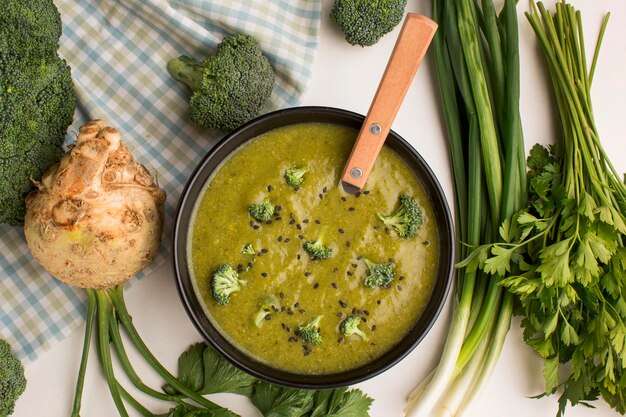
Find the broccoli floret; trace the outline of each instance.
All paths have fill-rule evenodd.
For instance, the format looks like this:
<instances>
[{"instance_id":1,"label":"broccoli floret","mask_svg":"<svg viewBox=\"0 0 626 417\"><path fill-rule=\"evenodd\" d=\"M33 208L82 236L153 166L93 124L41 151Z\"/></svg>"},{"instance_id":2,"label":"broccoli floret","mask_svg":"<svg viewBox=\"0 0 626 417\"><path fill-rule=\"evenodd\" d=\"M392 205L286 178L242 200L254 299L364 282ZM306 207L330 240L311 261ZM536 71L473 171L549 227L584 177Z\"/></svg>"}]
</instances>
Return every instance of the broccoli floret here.
<instances>
[{"instance_id":1,"label":"broccoli floret","mask_svg":"<svg viewBox=\"0 0 626 417\"><path fill-rule=\"evenodd\" d=\"M52 0L3 0L0 12L0 54L6 57L37 58L56 55L62 30L60 15Z\"/></svg>"},{"instance_id":2,"label":"broccoli floret","mask_svg":"<svg viewBox=\"0 0 626 417\"><path fill-rule=\"evenodd\" d=\"M368 269L368 274L364 280L364 285L369 288L384 287L389 287L394 277L394 266L391 262L380 263L376 263L366 258L362 258Z\"/></svg>"},{"instance_id":3,"label":"broccoli floret","mask_svg":"<svg viewBox=\"0 0 626 417\"><path fill-rule=\"evenodd\" d=\"M304 241L303 248L307 253L312 260L324 260L329 258L332 254L332 248L324 245L324 241L326 232L326 229L322 229L322 230L315 241L310 240Z\"/></svg>"},{"instance_id":4,"label":"broccoli floret","mask_svg":"<svg viewBox=\"0 0 626 417\"><path fill-rule=\"evenodd\" d=\"M275 207L267 196L261 203L253 203L248 207L248 211L253 218L260 222L265 222L270 221L274 213Z\"/></svg>"},{"instance_id":5,"label":"broccoli floret","mask_svg":"<svg viewBox=\"0 0 626 417\"><path fill-rule=\"evenodd\" d=\"M212 294L217 303L224 305L230 303L230 295L234 292L240 291L243 286L247 285L247 281L240 279L235 269L234 270L230 264L223 264L213 273L211 283Z\"/></svg>"},{"instance_id":6,"label":"broccoli floret","mask_svg":"<svg viewBox=\"0 0 626 417\"><path fill-rule=\"evenodd\" d=\"M414 236L422 224L422 214L421 210L413 198L405 194L399 195L399 207L392 213L388 215L380 214L379 212L378 216L383 222L385 226L394 228L400 237L406 237L406 238Z\"/></svg>"},{"instance_id":7,"label":"broccoli floret","mask_svg":"<svg viewBox=\"0 0 626 417\"><path fill-rule=\"evenodd\" d=\"M293 187L297 187L301 185L304 180L304 176L309 170L305 167L298 167L294 166L289 168L285 172L284 177L287 183L288 184Z\"/></svg>"},{"instance_id":8,"label":"broccoli floret","mask_svg":"<svg viewBox=\"0 0 626 417\"><path fill-rule=\"evenodd\" d=\"M274 72L268 60L263 54L257 41L249 35L238 34L225 37L218 46L215 54L200 61L187 56L182 56L169 62L167 68L172 77L190 86L191 94L189 110L191 120L200 126L230 131L257 116L270 96L274 85Z\"/></svg>"},{"instance_id":9,"label":"broccoli floret","mask_svg":"<svg viewBox=\"0 0 626 417\"><path fill-rule=\"evenodd\" d=\"M26 380L22 363L15 357L8 342L0 339L0 416L7 416L13 413L15 404L17 400L24 391L26 387Z\"/></svg>"},{"instance_id":10,"label":"broccoli floret","mask_svg":"<svg viewBox=\"0 0 626 417\"><path fill-rule=\"evenodd\" d=\"M309 323L303 326L299 326L296 331L296 335L303 339L306 342L313 344L322 344L322 337L321 337L319 324L323 316L318 316Z\"/></svg>"},{"instance_id":11,"label":"broccoli floret","mask_svg":"<svg viewBox=\"0 0 626 417\"><path fill-rule=\"evenodd\" d=\"M53 3L46 0L37 6L33 0L23 3L11 0L0 11L0 19L6 19L21 10L25 15L21 17L23 21L18 22L8 38L13 40L6 42L4 20L0 24L0 222L18 226L23 224L24 214L24 198L33 187L31 179L38 180L49 167L59 160L67 128L72 123L76 100L70 69L65 61L58 57L56 50L60 31L52 22L58 13ZM44 35L56 38L46 53L42 51L34 53L29 45L44 45ZM26 39L28 32L19 32L33 27L32 38ZM32 12L44 13L45 9L48 17L31 16ZM38 27L46 22L50 27Z\"/></svg>"},{"instance_id":12,"label":"broccoli floret","mask_svg":"<svg viewBox=\"0 0 626 417\"><path fill-rule=\"evenodd\" d=\"M259 304L259 308L258 312L254 315L254 322L257 327L260 327L262 322L274 311L279 311L281 307L279 299L273 295L267 295Z\"/></svg>"},{"instance_id":13,"label":"broccoli floret","mask_svg":"<svg viewBox=\"0 0 626 417\"><path fill-rule=\"evenodd\" d=\"M256 253L251 243L247 243L249 244L244 245L241 252L242 254L255 255Z\"/></svg>"},{"instance_id":14,"label":"broccoli floret","mask_svg":"<svg viewBox=\"0 0 626 417\"><path fill-rule=\"evenodd\" d=\"M344 34L347 42L353 45L370 46L376 43L386 34L391 31L399 24L402 19L407 2L406 0L335 0L330 14L331 20L335 23Z\"/></svg>"},{"instance_id":15,"label":"broccoli floret","mask_svg":"<svg viewBox=\"0 0 626 417\"><path fill-rule=\"evenodd\" d=\"M350 316L341 322L340 327L340 331L343 335L347 337L355 334L359 336L363 340L367 340L366 334L361 330L358 327L362 321L359 317L355 316Z\"/></svg>"}]
</instances>

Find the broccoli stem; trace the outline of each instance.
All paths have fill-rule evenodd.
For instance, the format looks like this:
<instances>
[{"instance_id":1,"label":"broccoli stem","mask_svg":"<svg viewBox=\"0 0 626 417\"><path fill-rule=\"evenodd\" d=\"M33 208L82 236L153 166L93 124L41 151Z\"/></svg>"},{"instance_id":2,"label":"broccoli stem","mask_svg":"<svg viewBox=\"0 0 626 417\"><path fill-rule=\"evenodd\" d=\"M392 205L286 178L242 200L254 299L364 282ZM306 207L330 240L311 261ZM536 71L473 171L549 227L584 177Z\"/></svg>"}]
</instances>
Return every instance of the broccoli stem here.
<instances>
[{"instance_id":1,"label":"broccoli stem","mask_svg":"<svg viewBox=\"0 0 626 417\"><path fill-rule=\"evenodd\" d=\"M171 76L177 80L182 82L189 86L193 92L202 88L203 73L204 69L202 63L194 58L183 55L168 62L167 69Z\"/></svg>"},{"instance_id":2,"label":"broccoli stem","mask_svg":"<svg viewBox=\"0 0 626 417\"><path fill-rule=\"evenodd\" d=\"M98 328L99 354L113 400L121 417L129 417L124 405L120 392L118 384L113 371L110 347L110 335L109 331L110 325L110 316L112 309L111 300L108 294L105 290L96 290L98 318Z\"/></svg>"},{"instance_id":3,"label":"broccoli stem","mask_svg":"<svg viewBox=\"0 0 626 417\"><path fill-rule=\"evenodd\" d=\"M94 320L97 308L97 302L94 290L89 289L87 290L88 302L88 310L86 322L85 336L84 340L82 353L76 388L71 416L74 417L80 417L80 413L84 383L92 336L94 324Z\"/></svg>"}]
</instances>

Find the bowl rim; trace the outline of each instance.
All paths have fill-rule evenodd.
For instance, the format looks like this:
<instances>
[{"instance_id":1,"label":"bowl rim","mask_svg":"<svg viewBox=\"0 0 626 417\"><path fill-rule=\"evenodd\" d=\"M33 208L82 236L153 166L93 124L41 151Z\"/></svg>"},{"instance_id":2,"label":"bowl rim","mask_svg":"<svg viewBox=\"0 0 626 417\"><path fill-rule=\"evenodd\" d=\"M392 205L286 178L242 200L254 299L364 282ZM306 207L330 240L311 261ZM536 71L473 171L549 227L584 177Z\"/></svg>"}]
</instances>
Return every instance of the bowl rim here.
<instances>
[{"instance_id":1,"label":"bowl rim","mask_svg":"<svg viewBox=\"0 0 626 417\"><path fill-rule=\"evenodd\" d=\"M241 145L263 133L281 126L306 122L334 123L359 129L365 119L363 115L339 108L323 106L301 106L278 110L259 116L223 137L200 161L187 181L179 198L172 230L172 264L177 291L188 316L204 340L236 367L260 379L285 386L308 389L325 389L346 386L367 380L391 368L409 354L423 339L433 326L446 302L452 284L454 272L456 239L452 217L443 189L433 171L415 148L392 129L385 142L404 159L429 192L431 200L438 216L437 220L439 239L439 262L435 285L422 314L401 341L389 350L370 362L356 368L337 373L316 375L294 373L274 368L256 359L241 350L227 339L206 316L205 311L193 288L187 260L187 246L192 212L210 175L230 153L235 152Z\"/></svg>"}]
</instances>

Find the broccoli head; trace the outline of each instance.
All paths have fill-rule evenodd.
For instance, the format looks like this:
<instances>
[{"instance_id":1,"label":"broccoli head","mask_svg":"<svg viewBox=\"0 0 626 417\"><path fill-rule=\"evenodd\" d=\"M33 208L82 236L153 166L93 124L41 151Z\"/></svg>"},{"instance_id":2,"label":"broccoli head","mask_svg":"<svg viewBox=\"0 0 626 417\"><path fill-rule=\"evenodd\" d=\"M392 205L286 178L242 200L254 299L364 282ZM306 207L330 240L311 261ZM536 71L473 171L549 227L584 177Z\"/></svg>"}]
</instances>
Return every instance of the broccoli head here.
<instances>
[{"instance_id":1,"label":"broccoli head","mask_svg":"<svg viewBox=\"0 0 626 417\"><path fill-rule=\"evenodd\" d=\"M249 244L244 245L241 251L242 254L255 255L256 253L252 244L251 243L247 243Z\"/></svg>"},{"instance_id":2,"label":"broccoli head","mask_svg":"<svg viewBox=\"0 0 626 417\"><path fill-rule=\"evenodd\" d=\"M247 285L247 281L240 279L235 269L230 264L222 264L212 275L211 284L212 294L217 303L224 305L230 303L230 295L234 292L240 291L243 286Z\"/></svg>"},{"instance_id":3,"label":"broccoli head","mask_svg":"<svg viewBox=\"0 0 626 417\"><path fill-rule=\"evenodd\" d=\"M52 0L3 0L0 12L0 54L9 57L40 57L52 55L56 55L62 30L60 15Z\"/></svg>"},{"instance_id":4,"label":"broccoli head","mask_svg":"<svg viewBox=\"0 0 626 417\"><path fill-rule=\"evenodd\" d=\"M364 285L369 288L384 287L389 287L394 277L394 266L391 262L380 263L376 263L366 258L362 258L368 269L368 273L364 280Z\"/></svg>"},{"instance_id":5,"label":"broccoli head","mask_svg":"<svg viewBox=\"0 0 626 417\"><path fill-rule=\"evenodd\" d=\"M323 260L327 259L332 256L332 248L328 246L324 245L324 239L326 231L323 229L315 241L308 240L303 244L303 248L307 253L312 260Z\"/></svg>"},{"instance_id":6,"label":"broccoli head","mask_svg":"<svg viewBox=\"0 0 626 417\"><path fill-rule=\"evenodd\" d=\"M254 317L254 322L257 327L260 327L262 322L274 311L279 311L281 307L279 299L273 295L269 295L264 297L259 304L259 309Z\"/></svg>"},{"instance_id":7,"label":"broccoli head","mask_svg":"<svg viewBox=\"0 0 626 417\"><path fill-rule=\"evenodd\" d=\"M274 213L275 208L269 198L265 198L261 203L254 203L249 206L248 209L249 214L255 219L260 222L265 222L270 221Z\"/></svg>"},{"instance_id":8,"label":"broccoli head","mask_svg":"<svg viewBox=\"0 0 626 417\"><path fill-rule=\"evenodd\" d=\"M312 344L322 344L322 337L321 337L319 324L323 316L322 315L316 317L309 323L303 326L299 326L296 331L296 335L306 342Z\"/></svg>"},{"instance_id":9,"label":"broccoli head","mask_svg":"<svg viewBox=\"0 0 626 417\"><path fill-rule=\"evenodd\" d=\"M24 391L26 387L26 379L24 373L24 369L21 363L14 355L9 344L0 338L0 416L7 416L13 413L15 404L17 400Z\"/></svg>"},{"instance_id":10,"label":"broccoli head","mask_svg":"<svg viewBox=\"0 0 626 417\"><path fill-rule=\"evenodd\" d=\"M407 2L406 0L335 0L330 15L331 19L339 28L344 33L346 41L353 45L370 46L376 43L386 34L391 31L399 24L402 19Z\"/></svg>"},{"instance_id":11,"label":"broccoli head","mask_svg":"<svg viewBox=\"0 0 626 417\"><path fill-rule=\"evenodd\" d=\"M263 54L257 41L249 35L238 34L226 37L218 46L215 54L201 61L185 56L171 60L167 67L170 74L176 79L188 85L191 90L189 113L192 121L202 127L231 131L258 115L271 94L274 83L274 73L269 61Z\"/></svg>"},{"instance_id":12,"label":"broccoli head","mask_svg":"<svg viewBox=\"0 0 626 417\"><path fill-rule=\"evenodd\" d=\"M367 337L363 331L358 328L358 327L362 321L359 317L355 316L349 316L342 321L339 328L341 333L346 337L350 336L354 334L359 336L363 340L367 340Z\"/></svg>"},{"instance_id":13,"label":"broccoli head","mask_svg":"<svg viewBox=\"0 0 626 417\"><path fill-rule=\"evenodd\" d=\"M413 198L405 194L399 195L399 207L392 213L388 215L380 214L379 212L378 216L386 226L395 229L399 236L408 238L414 236L422 224L422 214L421 210Z\"/></svg>"},{"instance_id":14,"label":"broccoli head","mask_svg":"<svg viewBox=\"0 0 626 417\"><path fill-rule=\"evenodd\" d=\"M293 187L297 187L301 185L304 180L304 176L309 170L305 167L298 167L294 166L289 168L285 171L284 177L288 185Z\"/></svg>"},{"instance_id":15,"label":"broccoli head","mask_svg":"<svg viewBox=\"0 0 626 417\"><path fill-rule=\"evenodd\" d=\"M59 160L68 126L72 123L76 100L70 69L65 61L61 59L55 53L41 58L25 57L18 59L0 59L0 156L0 222L15 225L23 225L25 196L32 188L32 179L38 180L47 169Z\"/></svg>"}]
</instances>

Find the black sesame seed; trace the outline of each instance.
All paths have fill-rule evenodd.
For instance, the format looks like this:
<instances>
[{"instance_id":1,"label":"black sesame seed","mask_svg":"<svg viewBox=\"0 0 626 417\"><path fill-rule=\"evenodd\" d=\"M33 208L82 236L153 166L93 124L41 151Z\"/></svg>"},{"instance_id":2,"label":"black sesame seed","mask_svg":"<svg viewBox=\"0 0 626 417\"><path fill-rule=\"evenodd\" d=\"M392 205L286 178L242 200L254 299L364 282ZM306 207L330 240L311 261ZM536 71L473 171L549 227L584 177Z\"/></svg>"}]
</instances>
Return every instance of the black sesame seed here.
<instances>
[{"instance_id":1,"label":"black sesame seed","mask_svg":"<svg viewBox=\"0 0 626 417\"><path fill-rule=\"evenodd\" d=\"M430 241L427 240L422 243L426 246L430 245Z\"/></svg>"},{"instance_id":2,"label":"black sesame seed","mask_svg":"<svg viewBox=\"0 0 626 417\"><path fill-rule=\"evenodd\" d=\"M272 316L268 315L263 318L267 321L271 320L271 317Z\"/></svg>"},{"instance_id":3,"label":"black sesame seed","mask_svg":"<svg viewBox=\"0 0 626 417\"><path fill-rule=\"evenodd\" d=\"M343 197L342 195L341 200L345 202L346 201L347 201L346 197L344 195Z\"/></svg>"},{"instance_id":4,"label":"black sesame seed","mask_svg":"<svg viewBox=\"0 0 626 417\"><path fill-rule=\"evenodd\" d=\"M344 229L340 228L339 227L338 231L341 235L342 234L344 233Z\"/></svg>"},{"instance_id":5,"label":"black sesame seed","mask_svg":"<svg viewBox=\"0 0 626 417\"><path fill-rule=\"evenodd\" d=\"M363 310L363 313L367 316L369 316L369 311L367 310Z\"/></svg>"},{"instance_id":6,"label":"black sesame seed","mask_svg":"<svg viewBox=\"0 0 626 417\"><path fill-rule=\"evenodd\" d=\"M319 283L315 283L313 286L314 289L317 289L319 287Z\"/></svg>"},{"instance_id":7,"label":"black sesame seed","mask_svg":"<svg viewBox=\"0 0 626 417\"><path fill-rule=\"evenodd\" d=\"M349 247L350 247L351 244L350 241L346 241L346 246Z\"/></svg>"},{"instance_id":8,"label":"black sesame seed","mask_svg":"<svg viewBox=\"0 0 626 417\"><path fill-rule=\"evenodd\" d=\"M363 322L367 322L367 318L365 317L361 317L361 321Z\"/></svg>"},{"instance_id":9,"label":"black sesame seed","mask_svg":"<svg viewBox=\"0 0 626 417\"><path fill-rule=\"evenodd\" d=\"M353 307L352 312L353 315L357 314L357 310L356 307Z\"/></svg>"},{"instance_id":10,"label":"black sesame seed","mask_svg":"<svg viewBox=\"0 0 626 417\"><path fill-rule=\"evenodd\" d=\"M381 304L381 300L377 300L377 305L380 305Z\"/></svg>"},{"instance_id":11,"label":"black sesame seed","mask_svg":"<svg viewBox=\"0 0 626 417\"><path fill-rule=\"evenodd\" d=\"M332 285L331 286L336 289L338 288L337 284L334 282L330 284Z\"/></svg>"},{"instance_id":12,"label":"black sesame seed","mask_svg":"<svg viewBox=\"0 0 626 417\"><path fill-rule=\"evenodd\" d=\"M264 272L263 271L260 275L263 277L267 277L268 274Z\"/></svg>"},{"instance_id":13,"label":"black sesame seed","mask_svg":"<svg viewBox=\"0 0 626 417\"><path fill-rule=\"evenodd\" d=\"M309 222L309 219L305 219L301 222L305 223L305 224Z\"/></svg>"},{"instance_id":14,"label":"black sesame seed","mask_svg":"<svg viewBox=\"0 0 626 417\"><path fill-rule=\"evenodd\" d=\"M266 248L264 248L260 250L262 251L260 252L264 253L268 253L268 249Z\"/></svg>"},{"instance_id":15,"label":"black sesame seed","mask_svg":"<svg viewBox=\"0 0 626 417\"><path fill-rule=\"evenodd\" d=\"M322 191L324 192L322 193L327 193L328 190L327 187L324 187Z\"/></svg>"},{"instance_id":16,"label":"black sesame seed","mask_svg":"<svg viewBox=\"0 0 626 417\"><path fill-rule=\"evenodd\" d=\"M247 265L249 267L247 268L252 268L253 264L250 260Z\"/></svg>"},{"instance_id":17,"label":"black sesame seed","mask_svg":"<svg viewBox=\"0 0 626 417\"><path fill-rule=\"evenodd\" d=\"M319 225L320 223L321 225L321 221L316 219L315 222L315 223Z\"/></svg>"},{"instance_id":18,"label":"black sesame seed","mask_svg":"<svg viewBox=\"0 0 626 417\"><path fill-rule=\"evenodd\" d=\"M284 243L289 243L291 241L290 238L285 238L284 241Z\"/></svg>"},{"instance_id":19,"label":"black sesame seed","mask_svg":"<svg viewBox=\"0 0 626 417\"><path fill-rule=\"evenodd\" d=\"M365 195L367 195L371 192L368 190L367 190L363 191L364 196Z\"/></svg>"},{"instance_id":20,"label":"black sesame seed","mask_svg":"<svg viewBox=\"0 0 626 417\"><path fill-rule=\"evenodd\" d=\"M333 270L334 273L337 273L338 272L338 268L336 266Z\"/></svg>"},{"instance_id":21,"label":"black sesame seed","mask_svg":"<svg viewBox=\"0 0 626 417\"><path fill-rule=\"evenodd\" d=\"M298 238L301 240L305 239L304 238L304 236L302 235L298 235Z\"/></svg>"},{"instance_id":22,"label":"black sesame seed","mask_svg":"<svg viewBox=\"0 0 626 417\"><path fill-rule=\"evenodd\" d=\"M259 226L255 224L256 225L251 226L253 227L253 229L257 230L255 229L259 229L260 226Z\"/></svg>"},{"instance_id":23,"label":"black sesame seed","mask_svg":"<svg viewBox=\"0 0 626 417\"><path fill-rule=\"evenodd\" d=\"M348 276L352 276L353 275L351 271L347 271L346 273Z\"/></svg>"},{"instance_id":24,"label":"black sesame seed","mask_svg":"<svg viewBox=\"0 0 626 417\"><path fill-rule=\"evenodd\" d=\"M304 309L300 309L299 311L302 315L303 313L304 315L305 311ZM319 332L319 329L318 330Z\"/></svg>"},{"instance_id":25,"label":"black sesame seed","mask_svg":"<svg viewBox=\"0 0 626 417\"><path fill-rule=\"evenodd\" d=\"M295 224L295 219L292 218L289 223L291 225Z\"/></svg>"},{"instance_id":26,"label":"black sesame seed","mask_svg":"<svg viewBox=\"0 0 626 417\"><path fill-rule=\"evenodd\" d=\"M395 260L393 258L389 258L388 261L390 263L395 263Z\"/></svg>"},{"instance_id":27,"label":"black sesame seed","mask_svg":"<svg viewBox=\"0 0 626 417\"><path fill-rule=\"evenodd\" d=\"M343 317L343 313L341 312L339 312L335 315L338 317Z\"/></svg>"},{"instance_id":28,"label":"black sesame seed","mask_svg":"<svg viewBox=\"0 0 626 417\"><path fill-rule=\"evenodd\" d=\"M355 197L358 197L356 198L360 197L361 193L359 190L356 194L355 192Z\"/></svg>"},{"instance_id":29,"label":"black sesame seed","mask_svg":"<svg viewBox=\"0 0 626 417\"><path fill-rule=\"evenodd\" d=\"M297 260L300 260L301 259L301 255L299 254L297 254L296 258L297 256Z\"/></svg>"},{"instance_id":30,"label":"black sesame seed","mask_svg":"<svg viewBox=\"0 0 626 417\"><path fill-rule=\"evenodd\" d=\"M296 186L294 189L294 191L298 191L299 190L299 186Z\"/></svg>"},{"instance_id":31,"label":"black sesame seed","mask_svg":"<svg viewBox=\"0 0 626 417\"><path fill-rule=\"evenodd\" d=\"M372 342L369 344L372 346L376 346L376 343Z\"/></svg>"},{"instance_id":32,"label":"black sesame seed","mask_svg":"<svg viewBox=\"0 0 626 417\"><path fill-rule=\"evenodd\" d=\"M377 327L376 325L372 325L371 330L374 331L378 328Z\"/></svg>"},{"instance_id":33,"label":"black sesame seed","mask_svg":"<svg viewBox=\"0 0 626 417\"><path fill-rule=\"evenodd\" d=\"M353 263L351 264L353 268L356 268L358 265L355 263Z\"/></svg>"},{"instance_id":34,"label":"black sesame seed","mask_svg":"<svg viewBox=\"0 0 626 417\"><path fill-rule=\"evenodd\" d=\"M349 211L355 211L355 207L349 207Z\"/></svg>"},{"instance_id":35,"label":"black sesame seed","mask_svg":"<svg viewBox=\"0 0 626 417\"><path fill-rule=\"evenodd\" d=\"M358 257L355 259L360 260L362 259L362 256L358 255L360 256L356 256Z\"/></svg>"},{"instance_id":36,"label":"black sesame seed","mask_svg":"<svg viewBox=\"0 0 626 417\"><path fill-rule=\"evenodd\" d=\"M397 289L400 291L402 291L402 287L399 285L397 285Z\"/></svg>"},{"instance_id":37,"label":"black sesame seed","mask_svg":"<svg viewBox=\"0 0 626 417\"><path fill-rule=\"evenodd\" d=\"M339 304L340 304L342 308L346 308L347 307L347 303L343 302L345 301L339 300Z\"/></svg>"},{"instance_id":38,"label":"black sesame seed","mask_svg":"<svg viewBox=\"0 0 626 417\"><path fill-rule=\"evenodd\" d=\"M401 276L398 278L400 282L401 281L402 281L406 278L403 276Z\"/></svg>"},{"instance_id":39,"label":"black sesame seed","mask_svg":"<svg viewBox=\"0 0 626 417\"><path fill-rule=\"evenodd\" d=\"M299 302L297 302L294 304L294 308L298 308L299 306Z\"/></svg>"},{"instance_id":40,"label":"black sesame seed","mask_svg":"<svg viewBox=\"0 0 626 417\"><path fill-rule=\"evenodd\" d=\"M268 185L267 188L268 192L271 192L273 189L274 188L270 185Z\"/></svg>"},{"instance_id":41,"label":"black sesame seed","mask_svg":"<svg viewBox=\"0 0 626 417\"><path fill-rule=\"evenodd\" d=\"M291 316L292 315L294 314L292 310L289 309L287 312L287 314Z\"/></svg>"},{"instance_id":42,"label":"black sesame seed","mask_svg":"<svg viewBox=\"0 0 626 417\"><path fill-rule=\"evenodd\" d=\"M284 294L285 293L281 292L280 291L279 296L281 299L284 298Z\"/></svg>"},{"instance_id":43,"label":"black sesame seed","mask_svg":"<svg viewBox=\"0 0 626 417\"><path fill-rule=\"evenodd\" d=\"M278 242L281 242L283 239L282 235L277 238Z\"/></svg>"},{"instance_id":44,"label":"black sesame seed","mask_svg":"<svg viewBox=\"0 0 626 417\"><path fill-rule=\"evenodd\" d=\"M302 228L300 224L297 224L296 227L298 230L302 230Z\"/></svg>"},{"instance_id":45,"label":"black sesame seed","mask_svg":"<svg viewBox=\"0 0 626 417\"><path fill-rule=\"evenodd\" d=\"M345 340L344 339L343 337L339 337L337 341L339 342L337 343L341 343Z\"/></svg>"},{"instance_id":46,"label":"black sesame seed","mask_svg":"<svg viewBox=\"0 0 626 417\"><path fill-rule=\"evenodd\" d=\"M319 196L319 197L321 201L324 197L323 194L320 193Z\"/></svg>"},{"instance_id":47,"label":"black sesame seed","mask_svg":"<svg viewBox=\"0 0 626 417\"><path fill-rule=\"evenodd\" d=\"M380 226L376 225L372 227L376 230L379 230L380 228Z\"/></svg>"},{"instance_id":48,"label":"black sesame seed","mask_svg":"<svg viewBox=\"0 0 626 417\"><path fill-rule=\"evenodd\" d=\"M307 277L311 275L311 272L308 271L303 274Z\"/></svg>"},{"instance_id":49,"label":"black sesame seed","mask_svg":"<svg viewBox=\"0 0 626 417\"><path fill-rule=\"evenodd\" d=\"M282 217L278 216L274 219L277 221L283 220L282 219Z\"/></svg>"},{"instance_id":50,"label":"black sesame seed","mask_svg":"<svg viewBox=\"0 0 626 417\"><path fill-rule=\"evenodd\" d=\"M273 221L269 220L264 223L267 225L269 225L273 223L271 222Z\"/></svg>"}]
</instances>

